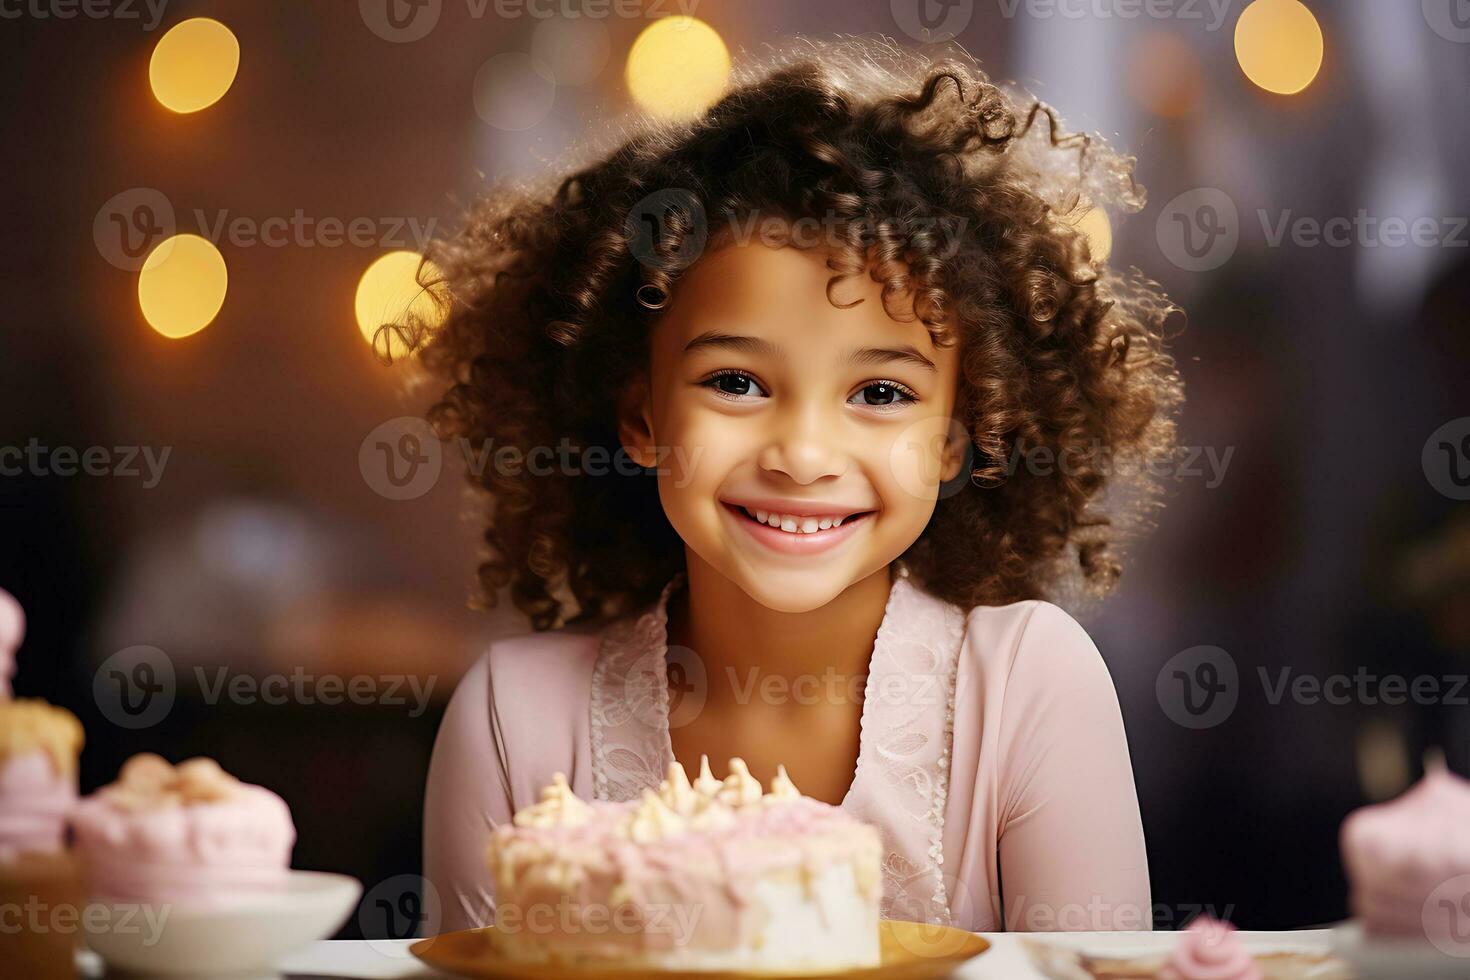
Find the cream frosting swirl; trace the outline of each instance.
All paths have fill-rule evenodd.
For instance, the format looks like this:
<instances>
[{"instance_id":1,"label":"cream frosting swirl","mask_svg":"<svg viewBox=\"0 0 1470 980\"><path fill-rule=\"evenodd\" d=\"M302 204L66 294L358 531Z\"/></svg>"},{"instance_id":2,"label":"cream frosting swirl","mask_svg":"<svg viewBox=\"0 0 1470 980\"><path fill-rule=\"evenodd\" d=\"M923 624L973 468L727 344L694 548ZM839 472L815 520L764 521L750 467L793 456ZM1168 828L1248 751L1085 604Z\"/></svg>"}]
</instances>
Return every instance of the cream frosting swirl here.
<instances>
[{"instance_id":1,"label":"cream frosting swirl","mask_svg":"<svg viewBox=\"0 0 1470 980\"><path fill-rule=\"evenodd\" d=\"M241 784L211 759L203 757L192 758L174 766L154 753L140 753L128 759L124 764L115 783L98 791L114 806L123 811L140 811L228 800L239 794Z\"/></svg>"},{"instance_id":2,"label":"cream frosting swirl","mask_svg":"<svg viewBox=\"0 0 1470 980\"><path fill-rule=\"evenodd\" d=\"M553 775L553 782L541 791L539 802L516 812L512 820L517 827L560 827L579 826L586 823L590 817L590 808L573 793L564 773L558 772Z\"/></svg>"},{"instance_id":3,"label":"cream frosting swirl","mask_svg":"<svg viewBox=\"0 0 1470 980\"><path fill-rule=\"evenodd\" d=\"M1169 961L1162 974L1165 980L1262 980L1262 971L1236 935L1232 924L1204 915L1196 918L1180 934Z\"/></svg>"},{"instance_id":4,"label":"cream frosting swirl","mask_svg":"<svg viewBox=\"0 0 1470 980\"><path fill-rule=\"evenodd\" d=\"M792 802L804 798L781 764L766 793L740 757L730 758L730 773L723 781L713 777L707 756L701 756L701 774L692 784L683 765L671 761L657 790L647 789L619 824L619 835L639 843L657 841L692 830L701 831L727 828L736 823L743 811ZM539 802L517 811L512 819L515 826L545 828L583 826L592 818L592 807L574 794L563 773L558 772L541 792Z\"/></svg>"}]
</instances>

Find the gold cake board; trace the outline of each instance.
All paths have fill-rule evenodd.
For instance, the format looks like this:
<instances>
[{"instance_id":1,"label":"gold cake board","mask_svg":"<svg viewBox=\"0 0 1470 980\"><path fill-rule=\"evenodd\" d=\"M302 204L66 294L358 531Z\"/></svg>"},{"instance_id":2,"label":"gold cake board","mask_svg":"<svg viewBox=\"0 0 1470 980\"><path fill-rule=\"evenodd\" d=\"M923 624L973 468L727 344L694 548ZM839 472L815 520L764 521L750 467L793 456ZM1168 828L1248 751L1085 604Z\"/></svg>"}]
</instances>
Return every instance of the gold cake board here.
<instances>
[{"instance_id":1,"label":"gold cake board","mask_svg":"<svg viewBox=\"0 0 1470 980\"><path fill-rule=\"evenodd\" d=\"M732 980L754 978L766 980L820 980L839 977L845 980L924 980L948 976L963 962L986 951L990 943L976 934L950 927L896 920L880 920L881 962L877 966L832 972L682 971L660 971L657 976L671 980ZM627 980L631 976L646 976L651 972L644 968L633 970L596 966L573 967L562 964L533 964L508 960L493 947L490 936L495 927L488 927L444 934L415 942L409 951L432 967L462 977L495 980L550 980L574 976L582 980Z\"/></svg>"}]
</instances>

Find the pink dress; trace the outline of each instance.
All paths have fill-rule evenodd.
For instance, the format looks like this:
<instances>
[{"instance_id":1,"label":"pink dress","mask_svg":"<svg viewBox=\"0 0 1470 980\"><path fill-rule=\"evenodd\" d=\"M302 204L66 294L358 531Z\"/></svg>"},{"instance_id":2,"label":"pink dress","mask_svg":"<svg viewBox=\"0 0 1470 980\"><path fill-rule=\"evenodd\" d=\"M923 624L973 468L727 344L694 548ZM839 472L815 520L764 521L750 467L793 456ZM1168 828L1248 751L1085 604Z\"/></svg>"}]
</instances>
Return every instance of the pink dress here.
<instances>
[{"instance_id":1,"label":"pink dress","mask_svg":"<svg viewBox=\"0 0 1470 980\"><path fill-rule=\"evenodd\" d=\"M922 591L899 563L869 665L856 774L841 806L880 828L885 843L883 915L888 918L941 923L976 931L1151 929L1150 892L1143 831L1120 709L1107 667L1083 628L1056 605L1036 600L964 610ZM672 578L654 604L601 627L575 627L500 640L468 671L451 700L436 741L426 789L424 866L427 882L438 894L445 932L491 922L495 896L483 855L490 830L536 799L558 770L583 799L628 800L657 785L671 760L666 605L683 572Z\"/></svg>"}]
</instances>

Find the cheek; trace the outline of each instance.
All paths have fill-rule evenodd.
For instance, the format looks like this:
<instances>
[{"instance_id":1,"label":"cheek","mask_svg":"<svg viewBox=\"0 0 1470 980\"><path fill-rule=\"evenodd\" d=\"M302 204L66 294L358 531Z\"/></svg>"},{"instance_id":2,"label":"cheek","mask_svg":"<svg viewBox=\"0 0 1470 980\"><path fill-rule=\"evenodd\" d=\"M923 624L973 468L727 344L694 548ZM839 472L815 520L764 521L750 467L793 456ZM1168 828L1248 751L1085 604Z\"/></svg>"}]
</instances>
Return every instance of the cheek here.
<instances>
[{"instance_id":1,"label":"cheek","mask_svg":"<svg viewBox=\"0 0 1470 980\"><path fill-rule=\"evenodd\" d=\"M949 436L950 420L944 416L931 416L900 427L877 442L873 448L870 473L890 515L904 517L922 526L933 512L944 475L944 447Z\"/></svg>"}]
</instances>

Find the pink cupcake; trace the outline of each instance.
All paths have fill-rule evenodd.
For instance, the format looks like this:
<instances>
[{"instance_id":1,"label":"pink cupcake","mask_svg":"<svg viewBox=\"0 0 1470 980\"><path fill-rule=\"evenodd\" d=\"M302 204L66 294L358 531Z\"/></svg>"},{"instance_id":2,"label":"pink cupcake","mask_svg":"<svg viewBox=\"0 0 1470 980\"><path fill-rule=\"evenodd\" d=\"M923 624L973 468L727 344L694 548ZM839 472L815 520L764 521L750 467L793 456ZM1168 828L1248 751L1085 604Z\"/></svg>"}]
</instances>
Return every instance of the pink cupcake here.
<instances>
[{"instance_id":1,"label":"pink cupcake","mask_svg":"<svg viewBox=\"0 0 1470 980\"><path fill-rule=\"evenodd\" d=\"M83 741L83 729L73 713L38 699L13 699L10 680L14 670L14 654L24 636L24 616L18 603L6 592L0 589L0 861L12 860L21 853L54 854L64 850L66 823L77 800L77 760Z\"/></svg>"},{"instance_id":2,"label":"pink cupcake","mask_svg":"<svg viewBox=\"0 0 1470 980\"><path fill-rule=\"evenodd\" d=\"M278 795L263 787L239 782L208 758L189 759L175 767L157 755L143 753L127 760L117 781L84 798L76 809L74 824L78 847L87 858L93 893L99 897L157 903L186 902L195 907L217 907L267 895L285 886L296 833L287 804Z\"/></svg>"},{"instance_id":3,"label":"pink cupcake","mask_svg":"<svg viewBox=\"0 0 1470 980\"><path fill-rule=\"evenodd\" d=\"M1449 944L1470 954L1470 946L1464 939L1463 909L1470 908L1470 782L1450 772L1437 757L1427 764L1425 776L1404 794L1386 803L1363 807L1350 814L1341 826L1340 845L1349 882L1351 911L1368 936L1426 938L1438 945Z\"/></svg>"},{"instance_id":4,"label":"pink cupcake","mask_svg":"<svg viewBox=\"0 0 1470 980\"><path fill-rule=\"evenodd\" d=\"M14 668L14 655L23 638L25 621L20 606L9 594L0 589L0 909L37 907L80 912L85 900L82 865L66 844L67 823L78 801L77 763L84 736L75 715L38 699L13 699L10 681ZM0 975L36 978L73 978L77 936L73 931L0 928Z\"/></svg>"},{"instance_id":5,"label":"pink cupcake","mask_svg":"<svg viewBox=\"0 0 1470 980\"><path fill-rule=\"evenodd\" d=\"M1196 918L1182 931L1168 963L1160 972L1161 980L1261 980L1263 972L1237 937L1234 925L1206 916Z\"/></svg>"}]
</instances>

